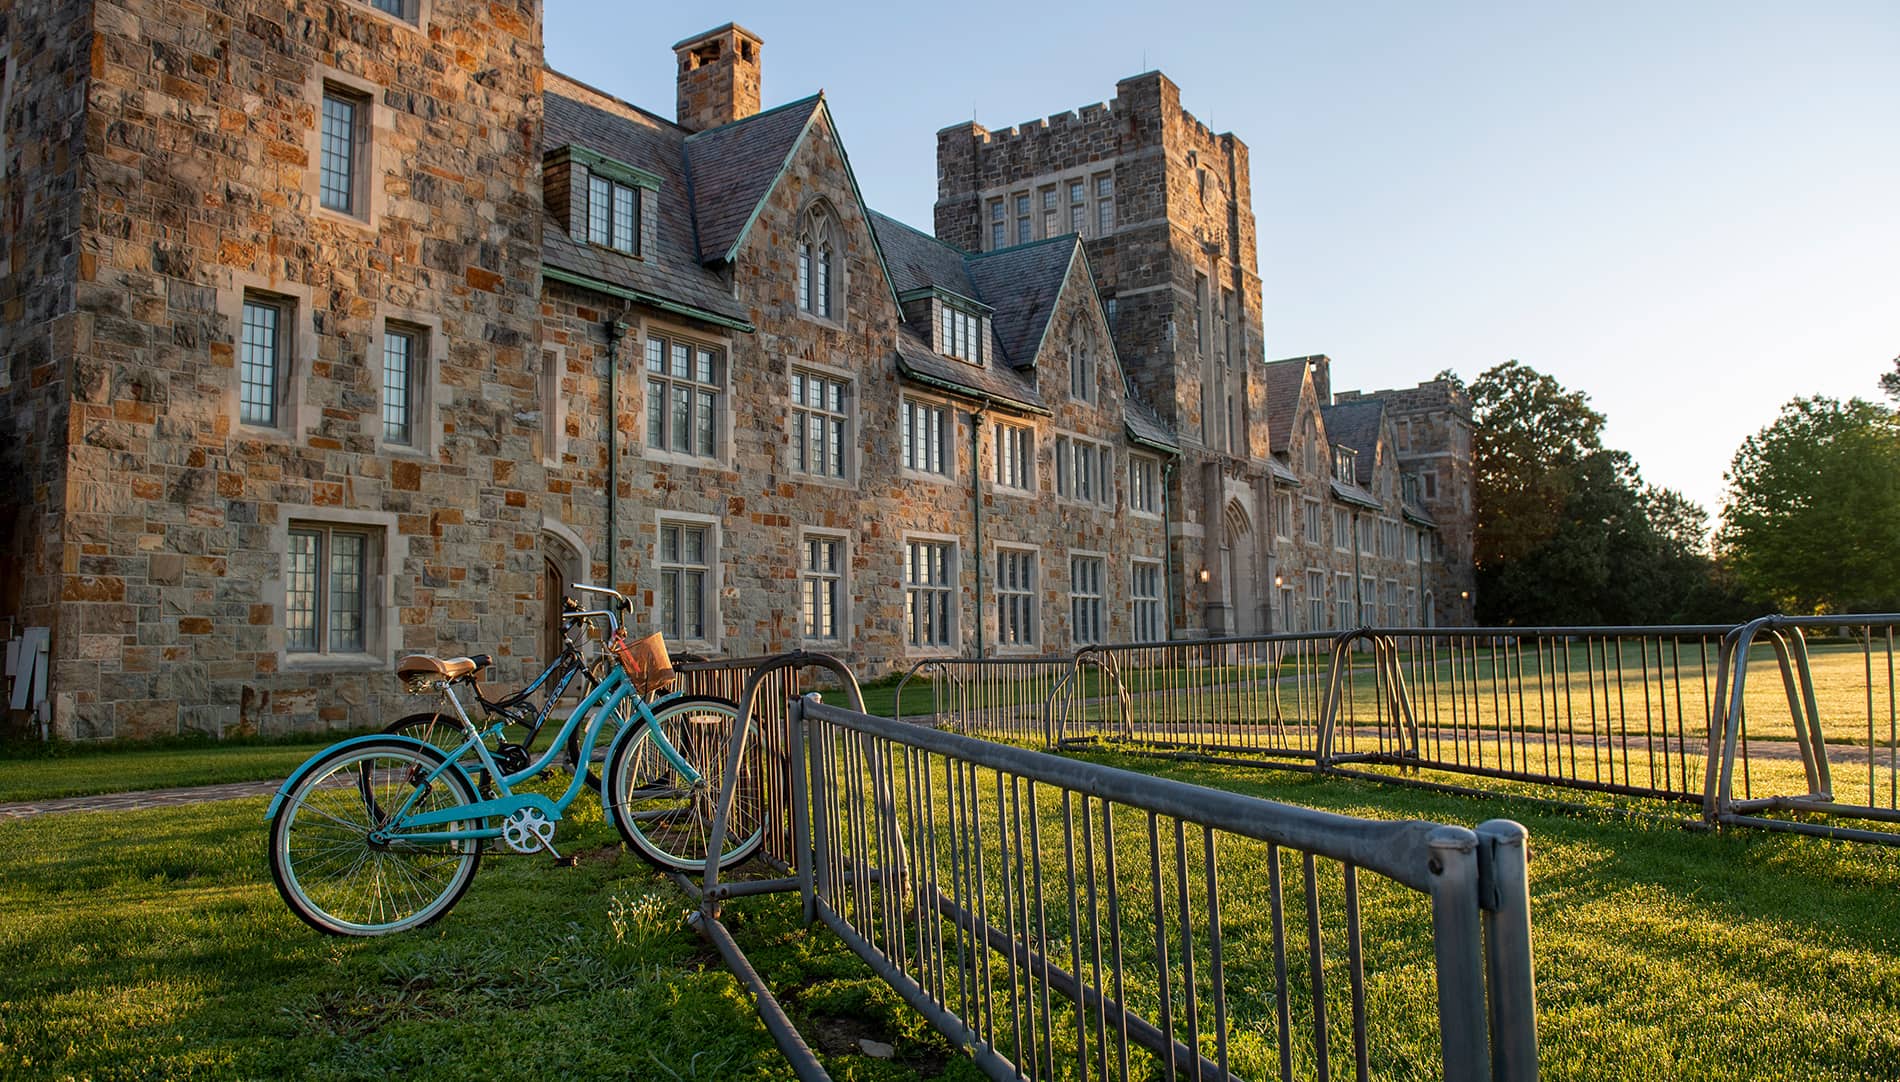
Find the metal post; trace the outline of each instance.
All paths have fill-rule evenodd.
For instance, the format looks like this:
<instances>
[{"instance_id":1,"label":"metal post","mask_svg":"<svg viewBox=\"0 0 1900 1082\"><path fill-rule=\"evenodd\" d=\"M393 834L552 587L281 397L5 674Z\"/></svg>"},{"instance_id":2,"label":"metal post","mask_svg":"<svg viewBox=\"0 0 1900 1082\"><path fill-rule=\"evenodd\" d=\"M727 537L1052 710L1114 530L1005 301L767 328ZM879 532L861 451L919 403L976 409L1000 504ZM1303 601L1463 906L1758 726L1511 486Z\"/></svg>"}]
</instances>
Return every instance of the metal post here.
<instances>
[{"instance_id":1,"label":"metal post","mask_svg":"<svg viewBox=\"0 0 1900 1082\"><path fill-rule=\"evenodd\" d=\"M1536 1018L1528 888L1528 833L1522 825L1508 820L1489 820L1477 826L1480 897L1482 903L1494 1078L1500 1082L1534 1082L1538 1075Z\"/></svg>"}]
</instances>

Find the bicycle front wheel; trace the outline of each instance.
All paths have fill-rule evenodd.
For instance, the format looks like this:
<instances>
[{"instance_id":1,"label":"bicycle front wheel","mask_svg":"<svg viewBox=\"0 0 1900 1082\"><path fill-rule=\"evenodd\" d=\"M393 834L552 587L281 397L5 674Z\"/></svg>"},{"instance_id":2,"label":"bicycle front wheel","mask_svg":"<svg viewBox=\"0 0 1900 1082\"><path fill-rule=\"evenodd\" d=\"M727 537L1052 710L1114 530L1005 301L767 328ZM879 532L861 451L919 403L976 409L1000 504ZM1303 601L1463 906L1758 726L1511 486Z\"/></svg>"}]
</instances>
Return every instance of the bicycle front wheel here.
<instances>
[{"instance_id":1,"label":"bicycle front wheel","mask_svg":"<svg viewBox=\"0 0 1900 1082\"><path fill-rule=\"evenodd\" d=\"M727 773L730 740L739 721L736 703L711 697L689 696L675 699L654 710L657 727L699 777L695 780L678 768L653 739L653 727L643 725L615 748L607 767L603 797L611 816L630 846L659 867L682 871L704 870L709 855L713 821ZM755 730L748 737L719 861L721 869L741 863L759 849L764 838L765 796Z\"/></svg>"},{"instance_id":2,"label":"bicycle front wheel","mask_svg":"<svg viewBox=\"0 0 1900 1082\"><path fill-rule=\"evenodd\" d=\"M444 915L467 890L480 862L479 840L404 842L400 835L378 844L370 839L415 794L409 813L452 809L477 802L475 790L461 770L452 768L429 780L427 776L446 760L441 751L405 740L381 739L337 748L323 754L287 794L270 827L270 868L284 902L305 922L328 934L363 936L387 934L418 928ZM472 818L430 828L434 830L474 830L481 822Z\"/></svg>"}]
</instances>

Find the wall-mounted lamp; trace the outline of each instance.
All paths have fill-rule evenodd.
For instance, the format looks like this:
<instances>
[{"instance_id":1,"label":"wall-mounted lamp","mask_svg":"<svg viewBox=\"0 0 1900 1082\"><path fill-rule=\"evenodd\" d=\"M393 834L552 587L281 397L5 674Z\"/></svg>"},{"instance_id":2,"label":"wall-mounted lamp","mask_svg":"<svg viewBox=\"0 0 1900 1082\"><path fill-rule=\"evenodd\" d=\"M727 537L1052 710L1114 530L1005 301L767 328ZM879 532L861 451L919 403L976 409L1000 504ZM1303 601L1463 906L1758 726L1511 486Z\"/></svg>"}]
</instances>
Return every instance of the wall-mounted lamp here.
<instances>
[{"instance_id":1,"label":"wall-mounted lamp","mask_svg":"<svg viewBox=\"0 0 1900 1082\"><path fill-rule=\"evenodd\" d=\"M1210 572L1205 566L1197 571L1197 578L1200 583L1207 583L1210 579Z\"/></svg>"},{"instance_id":2,"label":"wall-mounted lamp","mask_svg":"<svg viewBox=\"0 0 1900 1082\"><path fill-rule=\"evenodd\" d=\"M1471 597L1469 591L1461 591L1460 596L1462 600L1467 600Z\"/></svg>"},{"instance_id":3,"label":"wall-mounted lamp","mask_svg":"<svg viewBox=\"0 0 1900 1082\"><path fill-rule=\"evenodd\" d=\"M1276 588L1280 588L1284 586L1284 579L1282 574L1276 574L1274 578L1274 584Z\"/></svg>"}]
</instances>

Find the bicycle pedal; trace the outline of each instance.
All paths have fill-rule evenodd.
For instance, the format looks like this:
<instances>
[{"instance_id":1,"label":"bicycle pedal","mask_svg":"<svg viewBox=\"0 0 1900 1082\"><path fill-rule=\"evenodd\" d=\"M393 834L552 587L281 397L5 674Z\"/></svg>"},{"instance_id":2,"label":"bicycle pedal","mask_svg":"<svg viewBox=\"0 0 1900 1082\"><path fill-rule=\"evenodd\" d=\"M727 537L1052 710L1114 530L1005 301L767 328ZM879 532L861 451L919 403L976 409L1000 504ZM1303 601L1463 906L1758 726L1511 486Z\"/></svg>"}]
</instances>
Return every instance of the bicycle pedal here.
<instances>
[{"instance_id":1,"label":"bicycle pedal","mask_svg":"<svg viewBox=\"0 0 1900 1082\"><path fill-rule=\"evenodd\" d=\"M555 867L579 867L580 859L577 854L573 855L564 855L555 854L552 862Z\"/></svg>"}]
</instances>

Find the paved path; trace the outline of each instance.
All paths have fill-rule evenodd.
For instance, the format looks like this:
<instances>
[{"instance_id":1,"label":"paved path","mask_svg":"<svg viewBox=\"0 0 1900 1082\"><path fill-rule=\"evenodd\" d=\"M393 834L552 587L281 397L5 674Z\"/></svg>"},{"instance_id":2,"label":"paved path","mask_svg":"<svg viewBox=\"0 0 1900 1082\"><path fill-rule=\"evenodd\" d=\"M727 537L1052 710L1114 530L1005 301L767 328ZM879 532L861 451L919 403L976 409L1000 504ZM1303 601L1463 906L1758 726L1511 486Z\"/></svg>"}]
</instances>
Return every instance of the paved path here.
<instances>
[{"instance_id":1,"label":"paved path","mask_svg":"<svg viewBox=\"0 0 1900 1082\"><path fill-rule=\"evenodd\" d=\"M168 807L273 794L281 784L280 780L220 784L194 787L137 791L0 804L0 821L29 818L47 814L78 811L118 811Z\"/></svg>"}]
</instances>

